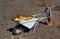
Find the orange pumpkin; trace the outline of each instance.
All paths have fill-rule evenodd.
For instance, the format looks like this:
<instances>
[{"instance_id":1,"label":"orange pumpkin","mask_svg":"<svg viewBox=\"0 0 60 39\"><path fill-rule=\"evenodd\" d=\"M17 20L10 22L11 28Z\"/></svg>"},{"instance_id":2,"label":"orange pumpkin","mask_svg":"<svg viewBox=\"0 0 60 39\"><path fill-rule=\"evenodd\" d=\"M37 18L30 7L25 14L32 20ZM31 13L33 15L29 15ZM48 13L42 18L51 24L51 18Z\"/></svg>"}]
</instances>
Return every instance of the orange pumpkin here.
<instances>
[{"instance_id":1,"label":"orange pumpkin","mask_svg":"<svg viewBox=\"0 0 60 39\"><path fill-rule=\"evenodd\" d=\"M25 19L26 21L30 19L28 18L27 16Z\"/></svg>"}]
</instances>

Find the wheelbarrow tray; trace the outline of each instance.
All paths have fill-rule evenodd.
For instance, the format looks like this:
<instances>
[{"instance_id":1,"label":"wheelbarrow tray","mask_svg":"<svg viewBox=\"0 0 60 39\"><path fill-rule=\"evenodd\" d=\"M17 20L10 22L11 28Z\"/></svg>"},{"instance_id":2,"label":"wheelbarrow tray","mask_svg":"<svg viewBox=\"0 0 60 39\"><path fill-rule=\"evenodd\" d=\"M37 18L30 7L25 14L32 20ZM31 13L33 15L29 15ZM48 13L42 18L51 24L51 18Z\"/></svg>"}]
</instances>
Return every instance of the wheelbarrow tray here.
<instances>
[{"instance_id":1,"label":"wheelbarrow tray","mask_svg":"<svg viewBox=\"0 0 60 39\"><path fill-rule=\"evenodd\" d=\"M28 21L24 20L19 21L19 23L30 29L33 27L36 22L37 22L38 18L33 18L29 20Z\"/></svg>"}]
</instances>

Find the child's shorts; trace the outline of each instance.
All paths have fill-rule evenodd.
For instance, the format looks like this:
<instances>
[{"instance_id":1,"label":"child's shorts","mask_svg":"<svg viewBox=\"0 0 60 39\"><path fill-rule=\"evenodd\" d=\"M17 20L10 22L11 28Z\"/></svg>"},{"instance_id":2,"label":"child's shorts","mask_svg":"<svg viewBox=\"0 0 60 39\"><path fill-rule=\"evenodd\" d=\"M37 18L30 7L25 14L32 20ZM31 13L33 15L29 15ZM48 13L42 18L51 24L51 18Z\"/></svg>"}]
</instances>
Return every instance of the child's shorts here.
<instances>
[{"instance_id":1,"label":"child's shorts","mask_svg":"<svg viewBox=\"0 0 60 39\"><path fill-rule=\"evenodd\" d=\"M46 17L49 17L47 19L49 23L50 21L50 14L46 14Z\"/></svg>"}]
</instances>

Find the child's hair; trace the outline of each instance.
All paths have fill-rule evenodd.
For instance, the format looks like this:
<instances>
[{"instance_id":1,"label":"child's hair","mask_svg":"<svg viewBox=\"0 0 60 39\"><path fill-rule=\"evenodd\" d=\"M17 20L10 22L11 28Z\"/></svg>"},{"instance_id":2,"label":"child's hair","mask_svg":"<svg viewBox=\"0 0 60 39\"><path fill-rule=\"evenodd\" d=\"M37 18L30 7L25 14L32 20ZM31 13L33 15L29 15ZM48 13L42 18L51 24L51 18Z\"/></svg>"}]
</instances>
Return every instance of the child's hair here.
<instances>
[{"instance_id":1,"label":"child's hair","mask_svg":"<svg viewBox=\"0 0 60 39\"><path fill-rule=\"evenodd\" d=\"M50 4L48 3L45 4L46 7L50 7Z\"/></svg>"}]
</instances>

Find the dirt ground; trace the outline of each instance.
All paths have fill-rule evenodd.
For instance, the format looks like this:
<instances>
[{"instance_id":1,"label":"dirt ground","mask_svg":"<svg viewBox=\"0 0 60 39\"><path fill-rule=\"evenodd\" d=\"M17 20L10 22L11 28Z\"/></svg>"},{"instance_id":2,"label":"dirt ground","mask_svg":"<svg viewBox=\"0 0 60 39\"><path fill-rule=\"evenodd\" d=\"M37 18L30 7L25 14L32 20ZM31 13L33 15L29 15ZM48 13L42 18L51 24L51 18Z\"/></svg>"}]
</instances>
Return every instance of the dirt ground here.
<instances>
[{"instance_id":1,"label":"dirt ground","mask_svg":"<svg viewBox=\"0 0 60 39\"><path fill-rule=\"evenodd\" d=\"M30 33L29 31L29 33L25 33L22 37L22 38L21 38L21 34L20 36L20 39L21 39L24 38L23 39L60 39L60 9L58 10L54 10L55 8L53 7L60 5L60 0L0 0L0 39L6 39L4 38L11 39L12 39L12 35L11 32L7 31L7 29L11 28L17 25L13 20L12 22L11 18L17 17L17 15L24 15L22 16L26 15L24 16L35 14L43 13L44 9L44 3L50 3L51 5L52 12L53 16L52 21L53 19L53 25L51 26L49 26L38 23L36 30L34 33ZM17 39L15 35L14 39ZM43 14L42 16L44 16ZM44 21L44 20L43 19L43 21Z\"/></svg>"}]
</instances>

